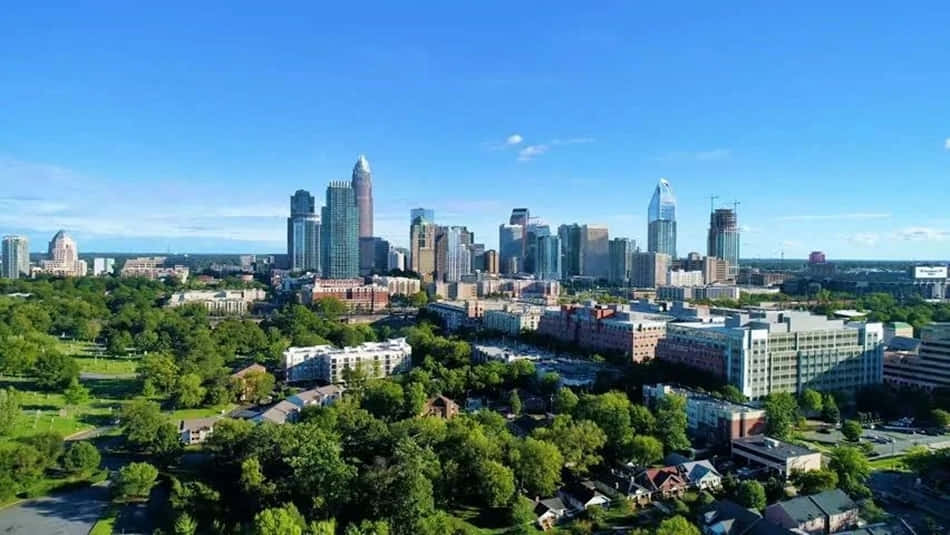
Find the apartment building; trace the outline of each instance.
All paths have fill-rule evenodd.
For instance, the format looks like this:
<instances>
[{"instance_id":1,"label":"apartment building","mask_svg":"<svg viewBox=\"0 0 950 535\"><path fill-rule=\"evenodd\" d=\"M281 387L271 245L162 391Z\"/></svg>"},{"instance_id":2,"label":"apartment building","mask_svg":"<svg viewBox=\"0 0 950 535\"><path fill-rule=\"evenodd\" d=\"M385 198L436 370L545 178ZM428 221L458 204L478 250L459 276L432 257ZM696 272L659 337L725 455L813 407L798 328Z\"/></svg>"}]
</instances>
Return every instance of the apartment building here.
<instances>
[{"instance_id":1,"label":"apartment building","mask_svg":"<svg viewBox=\"0 0 950 535\"><path fill-rule=\"evenodd\" d=\"M538 332L565 342L576 344L580 347L593 350L613 351L628 356L635 362L642 362L654 358L657 342L665 335L667 324L672 318L665 316L633 312L627 305L600 305L593 302L589 302L583 305L565 305L558 309L546 309L539 322Z\"/></svg>"},{"instance_id":2,"label":"apartment building","mask_svg":"<svg viewBox=\"0 0 950 535\"><path fill-rule=\"evenodd\" d=\"M264 300L267 293L262 289L244 289L242 290L208 290L175 292L171 295L166 306L172 308L190 304L199 304L203 306L213 315L244 315L248 313L253 303Z\"/></svg>"},{"instance_id":3,"label":"apartment building","mask_svg":"<svg viewBox=\"0 0 950 535\"><path fill-rule=\"evenodd\" d=\"M389 303L389 292L388 287L373 283L367 284L357 277L352 279L315 279L313 283L304 286L300 293L301 302L305 304L311 304L324 297L332 297L340 300L346 305L350 312L363 313L375 313L385 310Z\"/></svg>"},{"instance_id":4,"label":"apartment building","mask_svg":"<svg viewBox=\"0 0 950 535\"><path fill-rule=\"evenodd\" d=\"M305 347L290 347L283 354L286 382L319 381L336 384L346 383L345 370L363 370L372 378L381 378L408 371L411 366L411 348L405 338L396 338L381 342L367 342L358 346L341 348L329 345Z\"/></svg>"}]
</instances>

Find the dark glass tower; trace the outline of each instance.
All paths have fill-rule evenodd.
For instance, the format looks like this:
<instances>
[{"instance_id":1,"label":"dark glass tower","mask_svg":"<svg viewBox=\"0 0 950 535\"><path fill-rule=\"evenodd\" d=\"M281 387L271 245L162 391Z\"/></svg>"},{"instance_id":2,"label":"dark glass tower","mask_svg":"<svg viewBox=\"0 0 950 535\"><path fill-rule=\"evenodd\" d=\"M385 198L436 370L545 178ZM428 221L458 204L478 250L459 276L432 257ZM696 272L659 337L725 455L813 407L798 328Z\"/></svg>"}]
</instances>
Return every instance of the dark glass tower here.
<instances>
[{"instance_id":1,"label":"dark glass tower","mask_svg":"<svg viewBox=\"0 0 950 535\"><path fill-rule=\"evenodd\" d=\"M287 238L287 251L291 271L310 271L319 273L321 268L320 261L320 220L315 211L315 199L307 190L299 190L290 198L291 214L288 219Z\"/></svg>"},{"instance_id":2,"label":"dark glass tower","mask_svg":"<svg viewBox=\"0 0 950 535\"><path fill-rule=\"evenodd\" d=\"M333 279L354 278L359 276L359 219L355 192L350 183L341 181L329 183L326 193L326 204L322 210L322 251L323 277Z\"/></svg>"},{"instance_id":3,"label":"dark glass tower","mask_svg":"<svg viewBox=\"0 0 950 535\"><path fill-rule=\"evenodd\" d=\"M738 275L739 257L739 230L736 211L732 209L717 209L711 214L708 238L708 255L729 261L729 274L734 277Z\"/></svg>"}]
</instances>

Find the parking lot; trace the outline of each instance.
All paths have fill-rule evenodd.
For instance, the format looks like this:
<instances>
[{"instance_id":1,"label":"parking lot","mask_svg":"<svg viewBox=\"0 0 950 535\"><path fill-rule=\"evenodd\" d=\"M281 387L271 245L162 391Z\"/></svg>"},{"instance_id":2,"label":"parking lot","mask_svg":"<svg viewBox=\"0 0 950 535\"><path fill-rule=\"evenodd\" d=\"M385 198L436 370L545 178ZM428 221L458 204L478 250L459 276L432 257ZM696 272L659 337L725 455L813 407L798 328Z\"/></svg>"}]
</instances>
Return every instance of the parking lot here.
<instances>
[{"instance_id":1,"label":"parking lot","mask_svg":"<svg viewBox=\"0 0 950 535\"><path fill-rule=\"evenodd\" d=\"M875 429L866 429L862 436L862 440L871 443L878 456L892 456L901 454L913 447L922 445L934 448L943 448L950 447L950 436L946 435L933 436L919 433L913 433ZM830 446L834 446L843 442L847 442L840 430L830 429L828 433L824 433L816 431L810 431L803 433L805 439Z\"/></svg>"}]
</instances>

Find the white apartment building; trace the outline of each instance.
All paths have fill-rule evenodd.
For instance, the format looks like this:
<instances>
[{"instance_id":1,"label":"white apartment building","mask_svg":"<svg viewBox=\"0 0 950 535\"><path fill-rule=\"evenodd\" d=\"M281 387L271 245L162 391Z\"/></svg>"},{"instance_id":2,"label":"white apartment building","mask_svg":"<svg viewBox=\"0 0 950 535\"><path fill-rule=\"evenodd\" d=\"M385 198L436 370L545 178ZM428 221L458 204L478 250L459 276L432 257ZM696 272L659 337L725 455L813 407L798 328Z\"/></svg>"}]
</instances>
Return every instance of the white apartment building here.
<instances>
[{"instance_id":1,"label":"white apartment building","mask_svg":"<svg viewBox=\"0 0 950 535\"><path fill-rule=\"evenodd\" d=\"M114 272L115 266L115 258L109 258L95 257L93 263L93 276L99 276L110 275Z\"/></svg>"},{"instance_id":2,"label":"white apartment building","mask_svg":"<svg viewBox=\"0 0 950 535\"><path fill-rule=\"evenodd\" d=\"M259 289L227 290L205 290L176 292L172 294L166 306L171 308L196 303L203 305L212 315L244 315L248 313L251 306L254 302L264 300L266 296L266 291Z\"/></svg>"},{"instance_id":3,"label":"white apartment building","mask_svg":"<svg viewBox=\"0 0 950 535\"><path fill-rule=\"evenodd\" d=\"M668 270L667 286L682 287L702 286L704 283L704 275L702 271L697 270L693 271L679 270Z\"/></svg>"},{"instance_id":4,"label":"white apartment building","mask_svg":"<svg viewBox=\"0 0 950 535\"><path fill-rule=\"evenodd\" d=\"M378 285L387 287L390 295L412 295L422 291L421 280L415 278L405 277L379 276L373 276L372 283Z\"/></svg>"},{"instance_id":5,"label":"white apartment building","mask_svg":"<svg viewBox=\"0 0 950 535\"><path fill-rule=\"evenodd\" d=\"M190 272L189 268L183 265L165 266L166 257L140 257L127 259L120 272L120 276L124 278L133 277L142 277L154 280L170 277L176 277L182 282L186 282Z\"/></svg>"},{"instance_id":6,"label":"white apartment building","mask_svg":"<svg viewBox=\"0 0 950 535\"><path fill-rule=\"evenodd\" d=\"M498 331L513 335L518 335L521 331L526 330L532 331L537 330L544 308L533 306L528 306L508 305L504 309L498 310L485 310L482 322L484 328Z\"/></svg>"},{"instance_id":7,"label":"white apartment building","mask_svg":"<svg viewBox=\"0 0 950 535\"><path fill-rule=\"evenodd\" d=\"M381 378L408 371L411 366L411 357L412 349L405 338L396 338L381 342L369 342L353 347L340 348L328 345L305 347L291 347L283 353L286 382L319 381L336 384L345 383L344 370L362 369L372 378Z\"/></svg>"}]
</instances>

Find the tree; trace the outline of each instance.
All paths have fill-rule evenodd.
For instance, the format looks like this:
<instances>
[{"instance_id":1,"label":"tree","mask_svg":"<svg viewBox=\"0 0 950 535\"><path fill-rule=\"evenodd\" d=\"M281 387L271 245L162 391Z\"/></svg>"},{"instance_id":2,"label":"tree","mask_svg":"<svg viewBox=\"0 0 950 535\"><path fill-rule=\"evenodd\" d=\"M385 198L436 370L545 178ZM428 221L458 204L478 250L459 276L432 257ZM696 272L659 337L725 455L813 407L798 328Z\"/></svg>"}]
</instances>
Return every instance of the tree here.
<instances>
[{"instance_id":1,"label":"tree","mask_svg":"<svg viewBox=\"0 0 950 535\"><path fill-rule=\"evenodd\" d=\"M843 445L834 448L830 454L829 468L837 473L840 487L849 493L859 495L867 495L868 491L864 484L870 474L870 465L866 457L858 448Z\"/></svg>"},{"instance_id":2,"label":"tree","mask_svg":"<svg viewBox=\"0 0 950 535\"><path fill-rule=\"evenodd\" d=\"M541 427L534 431L534 437L554 444L562 454L566 467L575 474L586 474L590 467L600 464L602 460L600 452L607 440L605 433L594 423L588 420L573 421L569 415L557 415L549 427Z\"/></svg>"},{"instance_id":3,"label":"tree","mask_svg":"<svg viewBox=\"0 0 950 535\"><path fill-rule=\"evenodd\" d=\"M409 303L411 307L420 308L426 306L428 302L428 296L425 291L421 291L413 294L409 297Z\"/></svg>"},{"instance_id":4,"label":"tree","mask_svg":"<svg viewBox=\"0 0 950 535\"><path fill-rule=\"evenodd\" d=\"M188 513L183 512L177 518L173 527L173 531L174 535L193 535L197 532L198 526L196 521Z\"/></svg>"},{"instance_id":5,"label":"tree","mask_svg":"<svg viewBox=\"0 0 950 535\"><path fill-rule=\"evenodd\" d=\"M556 414L570 414L574 410L578 403L578 397L569 387L561 387L555 394L553 402L553 409Z\"/></svg>"},{"instance_id":6,"label":"tree","mask_svg":"<svg viewBox=\"0 0 950 535\"><path fill-rule=\"evenodd\" d=\"M823 397L822 402L822 420L828 423L837 423L840 419L840 412L835 399L830 393L826 393Z\"/></svg>"},{"instance_id":7,"label":"tree","mask_svg":"<svg viewBox=\"0 0 950 535\"><path fill-rule=\"evenodd\" d=\"M607 435L607 443L605 447L605 453L609 458L620 459L628 458L630 453L630 444L634 434L633 428L631 424L631 409L632 405L624 393L616 392L609 392L601 395L584 394L581 398L574 415L578 419L585 419L594 422Z\"/></svg>"},{"instance_id":8,"label":"tree","mask_svg":"<svg viewBox=\"0 0 950 535\"><path fill-rule=\"evenodd\" d=\"M513 389L510 393L508 401L510 408L511 412L516 415L520 414L522 410L522 402L518 394L517 390Z\"/></svg>"},{"instance_id":9,"label":"tree","mask_svg":"<svg viewBox=\"0 0 950 535\"><path fill-rule=\"evenodd\" d=\"M73 378L63 393L65 401L67 405L75 406L80 405L88 401L90 397L89 390L80 383L77 378Z\"/></svg>"},{"instance_id":10,"label":"tree","mask_svg":"<svg viewBox=\"0 0 950 535\"><path fill-rule=\"evenodd\" d=\"M508 509L508 519L511 526L526 526L532 524L536 519L534 512L534 503L529 499L521 494L517 494Z\"/></svg>"},{"instance_id":11,"label":"tree","mask_svg":"<svg viewBox=\"0 0 950 535\"><path fill-rule=\"evenodd\" d=\"M253 521L255 535L303 535L305 526L305 519L291 502L279 507L266 509L256 514Z\"/></svg>"},{"instance_id":12,"label":"tree","mask_svg":"<svg viewBox=\"0 0 950 535\"><path fill-rule=\"evenodd\" d=\"M700 530L683 516L677 515L662 521L656 529L655 535L700 535Z\"/></svg>"},{"instance_id":13,"label":"tree","mask_svg":"<svg viewBox=\"0 0 950 535\"><path fill-rule=\"evenodd\" d=\"M563 458L557 447L547 442L529 437L520 442L518 449L519 458L514 470L522 486L529 495L549 496L556 490L561 478L561 468L563 464Z\"/></svg>"},{"instance_id":14,"label":"tree","mask_svg":"<svg viewBox=\"0 0 950 535\"><path fill-rule=\"evenodd\" d=\"M859 421L854 420L846 420L841 427L841 431L846 439L852 442L857 442L860 438L863 432L863 429Z\"/></svg>"},{"instance_id":15,"label":"tree","mask_svg":"<svg viewBox=\"0 0 950 535\"><path fill-rule=\"evenodd\" d=\"M138 369L140 375L144 380L144 387L146 391L153 392L159 392L165 395L170 394L175 387L179 377L180 371L173 358L169 355L158 353L151 353L143 357Z\"/></svg>"},{"instance_id":16,"label":"tree","mask_svg":"<svg viewBox=\"0 0 950 535\"><path fill-rule=\"evenodd\" d=\"M73 379L79 380L79 365L72 357L56 351L50 351L40 355L37 359L34 368L34 374L36 377L36 383L40 388L48 390L60 390L66 388Z\"/></svg>"},{"instance_id":17,"label":"tree","mask_svg":"<svg viewBox=\"0 0 950 535\"><path fill-rule=\"evenodd\" d=\"M400 384L393 381L384 379L370 382L365 389L360 406L370 412L373 416L388 421L395 421L403 415L405 398L403 388Z\"/></svg>"},{"instance_id":18,"label":"tree","mask_svg":"<svg viewBox=\"0 0 950 535\"><path fill-rule=\"evenodd\" d=\"M630 409L630 418L632 427L637 434L649 435L654 433L656 426L656 419L647 407L640 405L632 405Z\"/></svg>"},{"instance_id":19,"label":"tree","mask_svg":"<svg viewBox=\"0 0 950 535\"><path fill-rule=\"evenodd\" d=\"M486 506L493 507L501 507L509 503L515 490L513 471L497 461L488 460L480 464L477 469L478 475L479 492Z\"/></svg>"},{"instance_id":20,"label":"tree","mask_svg":"<svg viewBox=\"0 0 950 535\"><path fill-rule=\"evenodd\" d=\"M762 484L754 480L745 480L740 483L737 492L736 499L738 503L744 507L761 511L766 505L766 499L765 490Z\"/></svg>"},{"instance_id":21,"label":"tree","mask_svg":"<svg viewBox=\"0 0 950 535\"><path fill-rule=\"evenodd\" d=\"M656 431L667 451L682 450L689 448L691 444L686 434L687 419L686 412L686 397L674 394L666 394L660 400L658 405L656 423Z\"/></svg>"},{"instance_id":22,"label":"tree","mask_svg":"<svg viewBox=\"0 0 950 535\"><path fill-rule=\"evenodd\" d=\"M109 338L107 344L107 351L112 355L125 355L133 344L133 340L131 334L127 331L121 330L113 333Z\"/></svg>"},{"instance_id":23,"label":"tree","mask_svg":"<svg viewBox=\"0 0 950 535\"><path fill-rule=\"evenodd\" d=\"M344 315L348 312L347 305L337 298L333 297L322 297L313 302L313 307L316 313L321 316L331 320L335 320Z\"/></svg>"},{"instance_id":24,"label":"tree","mask_svg":"<svg viewBox=\"0 0 950 535\"><path fill-rule=\"evenodd\" d=\"M810 388L805 388L801 394L800 399L801 408L810 414L819 414L822 410L822 397L820 393Z\"/></svg>"},{"instance_id":25,"label":"tree","mask_svg":"<svg viewBox=\"0 0 950 535\"><path fill-rule=\"evenodd\" d=\"M198 374L192 373L187 373L179 378L173 391L172 396L175 406L185 408L191 408L200 406L206 394L206 390L202 385L202 379Z\"/></svg>"},{"instance_id":26,"label":"tree","mask_svg":"<svg viewBox=\"0 0 950 535\"><path fill-rule=\"evenodd\" d=\"M7 388L5 389L0 389L0 436L11 433L21 413L19 392L13 388Z\"/></svg>"},{"instance_id":27,"label":"tree","mask_svg":"<svg viewBox=\"0 0 950 535\"><path fill-rule=\"evenodd\" d=\"M793 473L792 478L793 483L799 487L799 493L803 495L808 495L817 493L836 488L838 484L838 478L837 473L831 470L823 469L804 472L797 472Z\"/></svg>"},{"instance_id":28,"label":"tree","mask_svg":"<svg viewBox=\"0 0 950 535\"><path fill-rule=\"evenodd\" d=\"M931 419L934 425L939 428L945 429L950 427L950 412L942 409L935 409L931 411Z\"/></svg>"},{"instance_id":29,"label":"tree","mask_svg":"<svg viewBox=\"0 0 950 535\"><path fill-rule=\"evenodd\" d=\"M725 400L735 403L743 403L748 401L745 395L735 386L731 384L727 384L719 390L720 393Z\"/></svg>"},{"instance_id":30,"label":"tree","mask_svg":"<svg viewBox=\"0 0 950 535\"><path fill-rule=\"evenodd\" d=\"M75 441L69 448L64 455L62 464L66 471L75 474L86 474L90 473L98 468L101 461L101 457L97 447L86 441Z\"/></svg>"},{"instance_id":31,"label":"tree","mask_svg":"<svg viewBox=\"0 0 950 535\"><path fill-rule=\"evenodd\" d=\"M783 392L777 392L768 395L765 399L765 408L767 421L766 426L766 434L781 439L788 439L791 433L792 428L798 420L798 406L796 400L791 394Z\"/></svg>"},{"instance_id":32,"label":"tree","mask_svg":"<svg viewBox=\"0 0 950 535\"><path fill-rule=\"evenodd\" d=\"M646 435L638 435L632 439L632 460L639 466L648 466L660 460L663 456L663 443L658 439L652 436Z\"/></svg>"},{"instance_id":33,"label":"tree","mask_svg":"<svg viewBox=\"0 0 950 535\"><path fill-rule=\"evenodd\" d=\"M124 405L120 418L127 441L136 449L163 456L176 453L180 447L179 435L175 426L164 417L158 404L144 399L138 399Z\"/></svg>"},{"instance_id":34,"label":"tree","mask_svg":"<svg viewBox=\"0 0 950 535\"><path fill-rule=\"evenodd\" d=\"M119 500L143 499L147 498L156 481L158 475L158 471L155 467L148 463L142 462L133 462L120 468L115 477L113 483L113 488Z\"/></svg>"}]
</instances>

